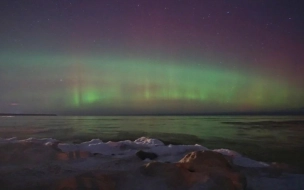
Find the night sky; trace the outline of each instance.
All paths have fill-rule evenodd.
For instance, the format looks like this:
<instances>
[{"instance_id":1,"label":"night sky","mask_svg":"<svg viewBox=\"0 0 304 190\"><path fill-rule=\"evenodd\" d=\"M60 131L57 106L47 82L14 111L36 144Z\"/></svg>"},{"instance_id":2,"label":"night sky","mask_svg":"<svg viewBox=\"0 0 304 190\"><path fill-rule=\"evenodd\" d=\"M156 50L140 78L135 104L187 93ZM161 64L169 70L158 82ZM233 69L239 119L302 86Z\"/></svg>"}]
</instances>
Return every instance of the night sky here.
<instances>
[{"instance_id":1,"label":"night sky","mask_svg":"<svg viewBox=\"0 0 304 190\"><path fill-rule=\"evenodd\" d=\"M95 115L114 114L182 114L228 112L255 112L289 110L300 110L304 108L304 8L302 2L297 0L142 0L1 0L0 7L0 113L42 113Z\"/></svg>"}]
</instances>

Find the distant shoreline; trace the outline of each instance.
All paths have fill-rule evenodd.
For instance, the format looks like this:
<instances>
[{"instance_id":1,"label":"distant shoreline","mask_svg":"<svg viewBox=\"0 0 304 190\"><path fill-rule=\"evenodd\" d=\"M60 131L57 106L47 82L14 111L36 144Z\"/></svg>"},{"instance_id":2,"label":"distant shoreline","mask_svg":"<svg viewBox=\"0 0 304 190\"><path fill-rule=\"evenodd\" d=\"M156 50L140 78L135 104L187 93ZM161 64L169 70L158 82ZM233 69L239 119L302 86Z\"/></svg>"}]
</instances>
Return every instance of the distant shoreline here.
<instances>
[{"instance_id":1,"label":"distant shoreline","mask_svg":"<svg viewBox=\"0 0 304 190\"><path fill-rule=\"evenodd\" d=\"M158 113L160 114L152 113L141 113L121 114L74 114L60 114L60 116L155 116L159 117L166 116L188 116L186 117L193 116L304 116L304 111L300 111L302 112L226 112L206 113ZM3 116L58 116L58 114L24 114L4 113L0 113L0 117Z\"/></svg>"},{"instance_id":2,"label":"distant shoreline","mask_svg":"<svg viewBox=\"0 0 304 190\"><path fill-rule=\"evenodd\" d=\"M5 113L0 113L0 116L58 116L55 114L19 114Z\"/></svg>"}]
</instances>

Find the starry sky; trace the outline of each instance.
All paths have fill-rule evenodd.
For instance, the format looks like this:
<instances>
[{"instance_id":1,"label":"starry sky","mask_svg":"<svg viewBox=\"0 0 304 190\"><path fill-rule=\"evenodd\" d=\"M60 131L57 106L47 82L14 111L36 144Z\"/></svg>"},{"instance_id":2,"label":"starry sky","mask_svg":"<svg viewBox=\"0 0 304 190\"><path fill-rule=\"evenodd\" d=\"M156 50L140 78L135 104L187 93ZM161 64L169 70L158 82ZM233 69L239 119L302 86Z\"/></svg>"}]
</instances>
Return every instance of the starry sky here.
<instances>
[{"instance_id":1,"label":"starry sky","mask_svg":"<svg viewBox=\"0 0 304 190\"><path fill-rule=\"evenodd\" d=\"M185 114L247 112L273 112L283 110L304 110L304 8L300 1L294 0L171 0L68 0L1 0L0 12L0 113L50 113L72 115L143 114Z\"/></svg>"}]
</instances>

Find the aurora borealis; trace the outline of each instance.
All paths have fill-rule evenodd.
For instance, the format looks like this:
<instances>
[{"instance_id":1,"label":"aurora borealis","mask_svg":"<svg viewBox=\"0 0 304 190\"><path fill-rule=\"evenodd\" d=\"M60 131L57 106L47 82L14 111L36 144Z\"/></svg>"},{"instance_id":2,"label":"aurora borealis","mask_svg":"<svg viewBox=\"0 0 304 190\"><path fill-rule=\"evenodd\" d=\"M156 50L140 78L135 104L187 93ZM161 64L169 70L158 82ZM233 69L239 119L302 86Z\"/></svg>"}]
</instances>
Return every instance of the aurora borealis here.
<instances>
[{"instance_id":1,"label":"aurora borealis","mask_svg":"<svg viewBox=\"0 0 304 190\"><path fill-rule=\"evenodd\" d=\"M1 11L0 56L0 113L48 113L89 115L104 114L183 114L202 113L295 110L304 108L304 63L303 14L300 5L293 1L249 1L233 0L229 1L181 0L161 0L145 1L135 0L121 1L117 0L100 1L66 0L40 1L36 0L24 1L4 1Z\"/></svg>"}]
</instances>

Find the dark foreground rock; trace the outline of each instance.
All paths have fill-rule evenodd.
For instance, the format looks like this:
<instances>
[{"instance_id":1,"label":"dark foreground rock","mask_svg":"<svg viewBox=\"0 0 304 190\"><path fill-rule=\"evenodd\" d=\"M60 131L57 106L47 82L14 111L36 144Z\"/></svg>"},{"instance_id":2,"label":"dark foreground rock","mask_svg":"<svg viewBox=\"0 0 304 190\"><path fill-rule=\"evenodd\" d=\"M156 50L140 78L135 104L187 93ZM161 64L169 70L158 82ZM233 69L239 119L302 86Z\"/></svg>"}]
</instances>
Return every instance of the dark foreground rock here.
<instances>
[{"instance_id":1,"label":"dark foreground rock","mask_svg":"<svg viewBox=\"0 0 304 190\"><path fill-rule=\"evenodd\" d=\"M112 178L108 175L102 173L96 172L88 172L76 176L70 177L56 181L51 189L56 190L75 190L82 189L87 190L91 189L102 190L114 190L115 188L115 183Z\"/></svg>"},{"instance_id":2,"label":"dark foreground rock","mask_svg":"<svg viewBox=\"0 0 304 190\"><path fill-rule=\"evenodd\" d=\"M144 160L148 158L148 159L153 160L157 158L158 156L157 154L150 152L145 152L141 150L137 152L136 155L138 157L142 160Z\"/></svg>"},{"instance_id":3,"label":"dark foreground rock","mask_svg":"<svg viewBox=\"0 0 304 190\"><path fill-rule=\"evenodd\" d=\"M238 172L234 171L231 165L227 159L222 155L218 153L211 151L199 151L195 152L192 152L188 154L177 163L170 163L152 162L145 165L141 167L141 171L143 175L154 177L158 177L165 178L168 185L175 189L180 188L185 189L194 188L194 189L202 187L206 189L229 190L242 190L246 188L246 178Z\"/></svg>"}]
</instances>

